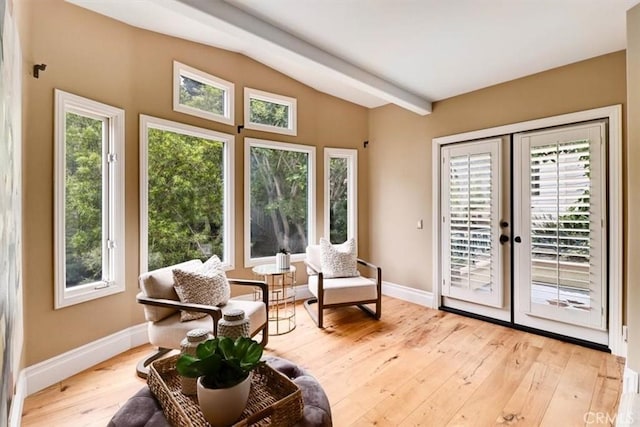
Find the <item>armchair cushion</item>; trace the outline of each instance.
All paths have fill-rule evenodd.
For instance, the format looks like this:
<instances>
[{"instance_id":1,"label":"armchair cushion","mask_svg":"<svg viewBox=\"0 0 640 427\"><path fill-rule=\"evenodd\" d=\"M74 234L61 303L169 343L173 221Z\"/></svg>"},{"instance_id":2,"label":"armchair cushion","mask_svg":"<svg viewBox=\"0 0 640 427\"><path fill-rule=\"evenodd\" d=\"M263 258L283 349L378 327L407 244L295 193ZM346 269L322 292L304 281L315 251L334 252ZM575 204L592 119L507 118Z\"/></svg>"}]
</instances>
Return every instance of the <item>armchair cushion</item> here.
<instances>
[{"instance_id":1,"label":"armchair cushion","mask_svg":"<svg viewBox=\"0 0 640 427\"><path fill-rule=\"evenodd\" d=\"M308 245L306 249L306 262L312 265L317 271L317 272L321 271L321 254L320 245ZM307 271L308 275L312 275L317 273L307 267Z\"/></svg>"},{"instance_id":2,"label":"armchair cushion","mask_svg":"<svg viewBox=\"0 0 640 427\"><path fill-rule=\"evenodd\" d=\"M353 277L358 276L355 239L352 238L341 244L337 245L333 245L325 238L320 238L321 260L321 264L322 272L325 278Z\"/></svg>"},{"instance_id":3,"label":"armchair cushion","mask_svg":"<svg viewBox=\"0 0 640 427\"><path fill-rule=\"evenodd\" d=\"M178 301L180 300L174 288L173 268L177 268L186 271L194 271L202 267L202 261L196 259L175 265L166 267L142 274L139 279L139 285L144 295L151 298L168 299ZM145 320L153 322L163 319L177 312L177 310L172 308L157 307L144 305Z\"/></svg>"},{"instance_id":4,"label":"armchair cushion","mask_svg":"<svg viewBox=\"0 0 640 427\"><path fill-rule=\"evenodd\" d=\"M328 280L323 280L324 295L323 302L326 305L332 304L353 303L355 304L360 301L366 301L375 300L378 296L376 280L361 276L348 278L336 278ZM309 277L308 287L311 293L317 298L318 296L318 275Z\"/></svg>"},{"instance_id":5,"label":"armchair cushion","mask_svg":"<svg viewBox=\"0 0 640 427\"><path fill-rule=\"evenodd\" d=\"M230 295L230 287L224 272L214 270L209 274L204 274L200 272L191 272L178 269L174 269L173 272L175 283L174 287L181 302L217 306L226 304ZM183 322L204 317L206 313L181 310L181 321Z\"/></svg>"},{"instance_id":6,"label":"armchair cushion","mask_svg":"<svg viewBox=\"0 0 640 427\"><path fill-rule=\"evenodd\" d=\"M154 323L148 322L148 334L150 343L157 347L179 349L181 341L191 329L202 328L213 331L213 323L212 318L208 316L198 319L185 322L180 322L180 314L174 313L173 315ZM239 309L243 310L250 321L250 334L254 335L262 325L266 324L266 309L263 303L245 300L235 299L230 299L224 307L220 307L223 313L233 309Z\"/></svg>"}]
</instances>

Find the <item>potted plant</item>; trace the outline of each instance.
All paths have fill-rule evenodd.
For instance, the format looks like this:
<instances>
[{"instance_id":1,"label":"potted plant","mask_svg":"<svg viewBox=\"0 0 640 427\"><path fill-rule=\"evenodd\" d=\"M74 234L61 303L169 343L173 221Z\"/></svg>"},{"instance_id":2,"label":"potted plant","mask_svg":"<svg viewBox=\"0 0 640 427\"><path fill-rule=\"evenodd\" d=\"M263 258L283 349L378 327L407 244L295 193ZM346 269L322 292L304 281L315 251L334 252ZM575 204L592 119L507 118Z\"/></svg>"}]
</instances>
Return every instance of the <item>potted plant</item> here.
<instances>
[{"instance_id":1,"label":"potted plant","mask_svg":"<svg viewBox=\"0 0 640 427\"><path fill-rule=\"evenodd\" d=\"M184 377L197 378L197 394L200 407L206 420L214 427L231 425L239 418L246 405L249 395L252 371L261 364L263 349L256 341L245 337L239 337L235 341L227 337L218 337L199 344L196 350L196 356L184 354L179 357L176 366L177 372Z\"/></svg>"}]
</instances>

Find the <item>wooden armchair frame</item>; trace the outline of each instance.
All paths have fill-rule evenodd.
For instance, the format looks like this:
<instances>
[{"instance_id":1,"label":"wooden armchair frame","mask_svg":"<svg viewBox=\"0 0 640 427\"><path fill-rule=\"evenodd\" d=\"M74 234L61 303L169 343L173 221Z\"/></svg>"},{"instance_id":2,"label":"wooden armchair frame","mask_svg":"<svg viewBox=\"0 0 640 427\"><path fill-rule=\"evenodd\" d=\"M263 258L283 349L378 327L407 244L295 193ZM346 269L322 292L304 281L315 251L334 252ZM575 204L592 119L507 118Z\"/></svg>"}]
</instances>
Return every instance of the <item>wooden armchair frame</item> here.
<instances>
[{"instance_id":1,"label":"wooden armchair frame","mask_svg":"<svg viewBox=\"0 0 640 427\"><path fill-rule=\"evenodd\" d=\"M174 300L148 297L141 292L135 297L138 303L145 305L197 312L205 313L211 317L212 323L212 330L214 337L217 337L218 323L222 316L222 311L220 307L189 303L184 303ZM266 282L254 280L234 279L228 279L229 285L250 286L261 289L262 301L265 305L266 311L266 321L254 332L253 336L262 333L261 346L266 347L268 340L268 314L269 310L268 289ZM175 349L160 347L155 352L138 363L136 369L138 376L146 379L148 372L148 365L152 362L162 357L169 352Z\"/></svg>"},{"instance_id":2,"label":"wooden armchair frame","mask_svg":"<svg viewBox=\"0 0 640 427\"><path fill-rule=\"evenodd\" d=\"M377 320L381 318L381 300L382 294L381 279L382 275L381 268L364 260L357 258L358 265L364 266L375 272L375 277L377 292L377 299L364 300L332 304L324 304L324 280L333 280L331 279L324 279L320 267L313 264L305 259L306 266L310 269L313 274L318 276L318 298L314 297L307 299L304 303L304 307L319 328L323 328L323 310L329 308L343 307L355 305L369 315ZM375 311L364 304L375 304ZM317 304L317 310L313 310L311 304Z\"/></svg>"}]
</instances>

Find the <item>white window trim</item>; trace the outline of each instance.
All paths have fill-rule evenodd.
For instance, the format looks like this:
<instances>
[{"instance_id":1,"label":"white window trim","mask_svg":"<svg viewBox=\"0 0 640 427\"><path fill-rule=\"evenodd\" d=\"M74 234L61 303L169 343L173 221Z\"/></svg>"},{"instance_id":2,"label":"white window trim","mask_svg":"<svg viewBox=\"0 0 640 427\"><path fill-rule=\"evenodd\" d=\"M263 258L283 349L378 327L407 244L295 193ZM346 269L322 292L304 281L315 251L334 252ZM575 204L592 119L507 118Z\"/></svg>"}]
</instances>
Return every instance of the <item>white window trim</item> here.
<instances>
[{"instance_id":1,"label":"white window trim","mask_svg":"<svg viewBox=\"0 0 640 427\"><path fill-rule=\"evenodd\" d=\"M623 338L622 327L622 266L623 254L622 249L623 239L622 202L623 198L622 187L622 106L618 104L599 108L480 130L432 139L432 205L434 214L432 218L432 256L433 274L432 278L433 308L439 308L441 298L439 285L442 281L440 250L441 239L440 226L441 209L440 200L440 150L443 145L477 139L487 138L544 128L606 118L609 119L608 134L608 176L607 180L609 233L608 245L609 281L609 347L614 355L626 356L626 345Z\"/></svg>"},{"instance_id":2,"label":"white window trim","mask_svg":"<svg viewBox=\"0 0 640 427\"><path fill-rule=\"evenodd\" d=\"M295 136L297 135L297 102L296 98L289 97L272 93L251 88L244 87L244 120L245 118L244 128L249 129ZM289 106L289 127L286 128L256 123L250 121L250 101L252 98L264 101Z\"/></svg>"},{"instance_id":3,"label":"white window trim","mask_svg":"<svg viewBox=\"0 0 640 427\"><path fill-rule=\"evenodd\" d=\"M251 258L251 211L250 207L251 189L250 156L250 151L251 147L258 147L281 150L302 152L308 154L308 195L309 199L307 216L308 214L308 244L313 244L316 240L316 235L315 231L316 217L315 213L316 207L315 173L316 155L316 147L304 145L250 138L245 138L244 179L244 252L245 257L244 266L251 267L264 264L275 263L275 255L267 257ZM296 262L305 260L306 253L299 253L297 254L291 254L291 260Z\"/></svg>"},{"instance_id":4,"label":"white window trim","mask_svg":"<svg viewBox=\"0 0 640 427\"><path fill-rule=\"evenodd\" d=\"M348 164L348 173L347 177L348 181L347 190L347 213L348 217L347 224L347 239L353 238L357 242L358 205L357 184L358 179L357 164L357 159L358 149L324 148L324 237L330 239L330 190L329 186L330 170L330 160L333 158L346 159Z\"/></svg>"},{"instance_id":5,"label":"white window trim","mask_svg":"<svg viewBox=\"0 0 640 427\"><path fill-rule=\"evenodd\" d=\"M177 61L173 61L173 109L175 111L230 125L234 125L234 105L235 95L234 91L235 85L233 83L186 65ZM225 92L224 99L224 114L222 115L185 105L180 103L180 97L181 75L187 77L200 83L218 88Z\"/></svg>"},{"instance_id":6,"label":"white window trim","mask_svg":"<svg viewBox=\"0 0 640 427\"><path fill-rule=\"evenodd\" d=\"M150 128L178 133L195 137L220 141L224 142L224 193L223 198L224 202L223 213L223 255L222 260L225 270L233 270L235 266L234 259L235 247L234 243L235 233L234 207L235 147L235 137L232 135L145 115L140 115L140 245L140 272L146 272L148 268L148 155L148 132Z\"/></svg>"},{"instance_id":7,"label":"white window trim","mask_svg":"<svg viewBox=\"0 0 640 427\"><path fill-rule=\"evenodd\" d=\"M125 201L124 172L124 152L125 112L121 109L59 90L55 88L55 110L54 133L55 160L54 181L54 231L55 265L54 308L58 309L125 291L124 205ZM103 193L103 201L108 200L110 214L107 220L110 224L108 237L114 241L115 246L110 256L109 280L80 285L67 290L66 283L65 208L66 142L66 112L72 112L104 119L108 122L105 130L108 134L110 154L115 155L116 161L112 163L112 171L109 183L110 191ZM103 245L107 239L103 236ZM103 215L103 225L105 220Z\"/></svg>"}]
</instances>

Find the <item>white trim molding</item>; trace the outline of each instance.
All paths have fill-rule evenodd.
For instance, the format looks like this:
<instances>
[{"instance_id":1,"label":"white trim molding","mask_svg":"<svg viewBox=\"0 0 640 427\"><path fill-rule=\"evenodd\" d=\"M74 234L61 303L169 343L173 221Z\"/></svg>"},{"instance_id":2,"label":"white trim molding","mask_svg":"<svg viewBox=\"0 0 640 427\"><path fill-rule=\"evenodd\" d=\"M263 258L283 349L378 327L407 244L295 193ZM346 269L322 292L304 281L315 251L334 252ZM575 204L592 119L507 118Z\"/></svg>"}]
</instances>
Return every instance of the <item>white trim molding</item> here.
<instances>
[{"instance_id":1,"label":"white trim molding","mask_svg":"<svg viewBox=\"0 0 640 427\"><path fill-rule=\"evenodd\" d=\"M383 295L395 298L420 305L426 307L432 308L434 304L433 299L433 294L430 292L409 287L386 281L383 281L382 286L382 291Z\"/></svg>"},{"instance_id":2,"label":"white trim molding","mask_svg":"<svg viewBox=\"0 0 640 427\"><path fill-rule=\"evenodd\" d=\"M622 183L622 105L614 105L604 107L522 122L442 137L434 138L432 142L432 205L434 212L432 226L433 239L432 243L433 287L433 309L440 306L442 277L440 253L441 238L440 215L441 208L440 175L441 171L440 152L444 145L499 136L600 119L608 119L608 188L608 252L609 268L608 275L609 287L608 316L609 334L608 345L614 355L626 356L622 327L622 293L623 289L622 274L623 214L622 205L623 200Z\"/></svg>"},{"instance_id":3,"label":"white trim molding","mask_svg":"<svg viewBox=\"0 0 640 427\"><path fill-rule=\"evenodd\" d=\"M244 128L267 132L271 132L294 136L297 136L297 99L295 98L268 92L256 89L244 87ZM283 127L251 121L251 99L263 102L283 106L287 108L287 126Z\"/></svg>"},{"instance_id":4,"label":"white trim molding","mask_svg":"<svg viewBox=\"0 0 640 427\"><path fill-rule=\"evenodd\" d=\"M148 148L149 128L213 141L218 141L224 143L223 154L224 167L223 174L223 248L222 261L226 270L233 270L235 266L235 166L235 136L233 135L141 114L139 118L139 151L140 219L140 272L147 272L149 256L148 249L148 239L149 225L148 221L149 201L149 161Z\"/></svg>"},{"instance_id":5,"label":"white trim molding","mask_svg":"<svg viewBox=\"0 0 640 427\"><path fill-rule=\"evenodd\" d=\"M147 323L143 323L128 328L97 340L26 368L19 374L24 376L27 385L23 393L23 398L32 394L107 360L132 348L148 343Z\"/></svg>"},{"instance_id":6,"label":"white trim molding","mask_svg":"<svg viewBox=\"0 0 640 427\"><path fill-rule=\"evenodd\" d=\"M235 94L234 90L235 86L233 83L184 64L177 61L173 61L173 109L175 111L230 125L234 125L234 109ZM221 114L180 103L180 90L182 86L182 77L184 77L210 87L223 91L223 113Z\"/></svg>"},{"instance_id":7,"label":"white trim molding","mask_svg":"<svg viewBox=\"0 0 640 427\"><path fill-rule=\"evenodd\" d=\"M344 159L347 163L347 239L352 238L357 242L358 204L358 197L357 192L358 184L357 159L358 149L350 149L332 148L324 147L324 237L330 240L331 231L330 204L330 169L331 159ZM334 244L343 242L331 242Z\"/></svg>"},{"instance_id":8,"label":"white trim molding","mask_svg":"<svg viewBox=\"0 0 640 427\"><path fill-rule=\"evenodd\" d=\"M58 309L125 291L124 271L125 267L124 241L125 229L124 222L125 188L124 184L125 170L125 110L56 89L55 89L54 152L54 280L54 308ZM67 158L67 113L81 116L102 122L101 161L101 190L102 194L101 211L102 236L101 241L102 276L100 280L67 286L67 233L66 226Z\"/></svg>"},{"instance_id":9,"label":"white trim molding","mask_svg":"<svg viewBox=\"0 0 640 427\"><path fill-rule=\"evenodd\" d=\"M316 146L280 142L246 137L244 147L244 268L275 262L275 252L273 256L251 257L252 244L251 239L251 196L252 192L251 185L251 148L258 148L305 153L307 157L307 244L311 244L316 241L316 169ZM291 262L297 262L304 261L306 255L304 251L299 253L291 253Z\"/></svg>"},{"instance_id":10,"label":"white trim molding","mask_svg":"<svg viewBox=\"0 0 640 427\"><path fill-rule=\"evenodd\" d=\"M16 382L16 386L15 393L12 399L10 408L9 412L8 427L20 427L22 415L24 400L27 396L27 385L25 373L25 370L21 370L19 374Z\"/></svg>"}]
</instances>

